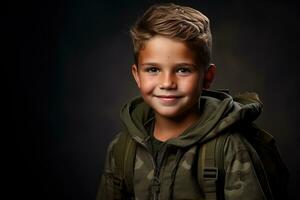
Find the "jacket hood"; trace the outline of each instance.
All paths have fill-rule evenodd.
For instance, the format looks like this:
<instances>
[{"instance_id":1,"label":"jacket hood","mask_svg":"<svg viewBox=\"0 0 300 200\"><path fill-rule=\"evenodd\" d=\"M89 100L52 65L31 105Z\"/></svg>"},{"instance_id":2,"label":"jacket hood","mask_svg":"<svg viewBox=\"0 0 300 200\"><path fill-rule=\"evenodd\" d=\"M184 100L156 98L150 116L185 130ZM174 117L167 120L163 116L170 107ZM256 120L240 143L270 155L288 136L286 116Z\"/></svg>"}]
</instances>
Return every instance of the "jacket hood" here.
<instances>
[{"instance_id":1,"label":"jacket hood","mask_svg":"<svg viewBox=\"0 0 300 200\"><path fill-rule=\"evenodd\" d=\"M181 147L192 145L197 142L202 143L222 133L222 131L241 121L248 122L252 122L260 115L262 108L262 104L256 93L250 93L248 92L242 93L234 97L230 96L228 93L219 91L203 90L201 97L199 99L199 107L202 111L200 119L190 127L183 132L179 137L168 140L167 143ZM145 128L145 124L154 118L154 112L144 101L141 97L136 97L122 107L120 114L125 130L130 133L133 138L138 141L145 141L150 138Z\"/></svg>"}]
</instances>

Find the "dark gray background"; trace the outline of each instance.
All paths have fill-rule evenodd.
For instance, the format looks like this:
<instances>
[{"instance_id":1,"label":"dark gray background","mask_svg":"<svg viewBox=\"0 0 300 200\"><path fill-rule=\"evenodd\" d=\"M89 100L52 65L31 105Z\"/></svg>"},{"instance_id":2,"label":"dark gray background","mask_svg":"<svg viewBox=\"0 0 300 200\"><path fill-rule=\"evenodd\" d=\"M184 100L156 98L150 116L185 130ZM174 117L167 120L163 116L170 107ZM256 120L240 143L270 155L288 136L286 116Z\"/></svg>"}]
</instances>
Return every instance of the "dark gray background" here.
<instances>
[{"instance_id":1,"label":"dark gray background","mask_svg":"<svg viewBox=\"0 0 300 200\"><path fill-rule=\"evenodd\" d=\"M13 69L16 79L7 83L15 89L12 96L13 105L10 109L14 141L8 151L12 153L9 159L13 173L8 174L10 179L7 185L12 186L11 199L18 197L27 197L34 199L94 200L108 143L120 127L119 110L126 101L139 94L130 73L130 66L133 61L131 41L128 32L130 26L151 4L159 1L103 1L63 0L61 1L29 1L9 4L7 19L3 30L13 39L2 38L8 43L6 51L18 57L9 61L9 66L13 64L18 67ZM298 73L299 19L296 3L281 1L275 2L255 0L247 2L237 1L223 1L173 1L184 5L188 5L200 10L210 18L213 37L213 61L217 66L217 74L213 89L227 88L234 94L243 91L256 91L264 103L263 113L257 123L274 135L284 160L291 172L290 191L291 199L296 199L298 193L296 188L299 183L299 136L297 132L299 106L298 102L299 96Z\"/></svg>"}]
</instances>

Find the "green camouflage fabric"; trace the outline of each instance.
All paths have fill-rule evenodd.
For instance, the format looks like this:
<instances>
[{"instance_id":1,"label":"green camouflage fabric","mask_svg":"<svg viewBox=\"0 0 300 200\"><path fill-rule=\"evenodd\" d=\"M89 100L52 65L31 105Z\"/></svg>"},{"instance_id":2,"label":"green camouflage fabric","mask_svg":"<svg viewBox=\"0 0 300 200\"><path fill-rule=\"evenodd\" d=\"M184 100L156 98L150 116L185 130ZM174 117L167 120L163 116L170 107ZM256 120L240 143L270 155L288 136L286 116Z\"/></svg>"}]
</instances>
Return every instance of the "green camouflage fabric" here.
<instances>
[{"instance_id":1,"label":"green camouflage fabric","mask_svg":"<svg viewBox=\"0 0 300 200\"><path fill-rule=\"evenodd\" d=\"M202 111L201 119L182 133L179 137L168 140L163 151L160 163L155 163L149 148L149 133L147 133L145 126L154 116L153 111L145 103L141 97L135 98L123 107L121 111L121 118L125 127L123 131L127 131L137 144L133 181L135 200L150 200L154 199L159 200L200 200L205 199L203 189L197 180L197 164L199 148L205 142L221 134L232 132L225 143L224 154L224 166L225 172L224 195L224 200L259 200L266 199L259 182L249 155L249 151L246 147L241 136L243 134L230 129L233 125L241 120L251 122L257 118L261 112L262 105L255 93L248 93L249 99L242 103L234 101L232 97L226 93L217 91L212 91L204 90L199 101L199 106ZM116 169L113 152L114 145L118 139L118 134L109 146L107 154L105 167L97 199L102 200L110 199L112 190L110 184L112 182L111 178L115 175ZM158 184L154 190L153 184L154 179Z\"/></svg>"}]
</instances>

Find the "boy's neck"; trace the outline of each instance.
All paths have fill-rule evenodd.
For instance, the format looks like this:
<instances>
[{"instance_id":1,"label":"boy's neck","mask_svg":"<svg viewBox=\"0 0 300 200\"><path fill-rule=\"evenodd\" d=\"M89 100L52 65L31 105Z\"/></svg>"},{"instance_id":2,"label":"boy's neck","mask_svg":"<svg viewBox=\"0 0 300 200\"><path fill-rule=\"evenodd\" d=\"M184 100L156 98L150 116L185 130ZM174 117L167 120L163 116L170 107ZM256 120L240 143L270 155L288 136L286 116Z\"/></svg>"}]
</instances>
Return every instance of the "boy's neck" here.
<instances>
[{"instance_id":1,"label":"boy's neck","mask_svg":"<svg viewBox=\"0 0 300 200\"><path fill-rule=\"evenodd\" d=\"M193 124L199 119L200 119L200 114L199 112L196 112L192 113L188 114L190 115L183 116L179 118L173 119L175 118L169 118L163 117L157 114L155 114L155 123L153 135L156 139L164 142L172 138L175 138L179 136L189 127Z\"/></svg>"}]
</instances>

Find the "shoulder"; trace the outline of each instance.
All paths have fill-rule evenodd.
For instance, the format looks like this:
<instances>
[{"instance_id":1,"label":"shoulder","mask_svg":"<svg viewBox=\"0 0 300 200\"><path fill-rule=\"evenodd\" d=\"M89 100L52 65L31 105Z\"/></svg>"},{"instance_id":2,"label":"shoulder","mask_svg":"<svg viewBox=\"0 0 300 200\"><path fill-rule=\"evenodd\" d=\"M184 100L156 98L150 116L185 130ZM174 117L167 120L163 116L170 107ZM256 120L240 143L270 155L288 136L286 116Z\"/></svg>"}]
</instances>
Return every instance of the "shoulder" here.
<instances>
[{"instance_id":1,"label":"shoulder","mask_svg":"<svg viewBox=\"0 0 300 200\"><path fill-rule=\"evenodd\" d=\"M116 146L117 145L119 140L122 133L123 132L118 132L113 138L109 144L107 148L106 155L105 166L105 170L111 170L115 168L115 159L114 150Z\"/></svg>"},{"instance_id":2,"label":"shoulder","mask_svg":"<svg viewBox=\"0 0 300 200\"><path fill-rule=\"evenodd\" d=\"M266 148L267 149L274 149L275 145L275 141L273 136L253 123L244 123L234 127L228 131L226 141L224 148L224 152L227 153L236 153L242 151L248 151L253 157L261 156L256 154L260 152L262 148L264 152Z\"/></svg>"},{"instance_id":3,"label":"shoulder","mask_svg":"<svg viewBox=\"0 0 300 200\"><path fill-rule=\"evenodd\" d=\"M244 168L247 171L246 169L250 166L252 165L252 155L253 149L251 145L250 145L245 137L242 132L235 132L227 135L223 150L224 156L224 167L227 172L231 171L231 170L235 171L238 167L240 169Z\"/></svg>"},{"instance_id":4,"label":"shoulder","mask_svg":"<svg viewBox=\"0 0 300 200\"><path fill-rule=\"evenodd\" d=\"M112 151L112 150L118 142L122 133L123 132L120 132L116 133L111 141L108 146L108 151Z\"/></svg>"},{"instance_id":5,"label":"shoulder","mask_svg":"<svg viewBox=\"0 0 300 200\"><path fill-rule=\"evenodd\" d=\"M242 151L248 151L249 149L247 145L246 146L245 136L240 132L233 132L235 133L231 133L224 137L226 137L224 148L224 154L227 155L234 155Z\"/></svg>"},{"instance_id":6,"label":"shoulder","mask_svg":"<svg viewBox=\"0 0 300 200\"><path fill-rule=\"evenodd\" d=\"M232 154L232 155L242 151L246 151L251 152L255 151L253 147L252 146L250 141L254 140L258 140L268 142L272 139L271 135L267 134L264 131L262 135L262 130L252 123L241 123L229 129L225 135L226 139L224 147L224 153L227 154Z\"/></svg>"}]
</instances>

